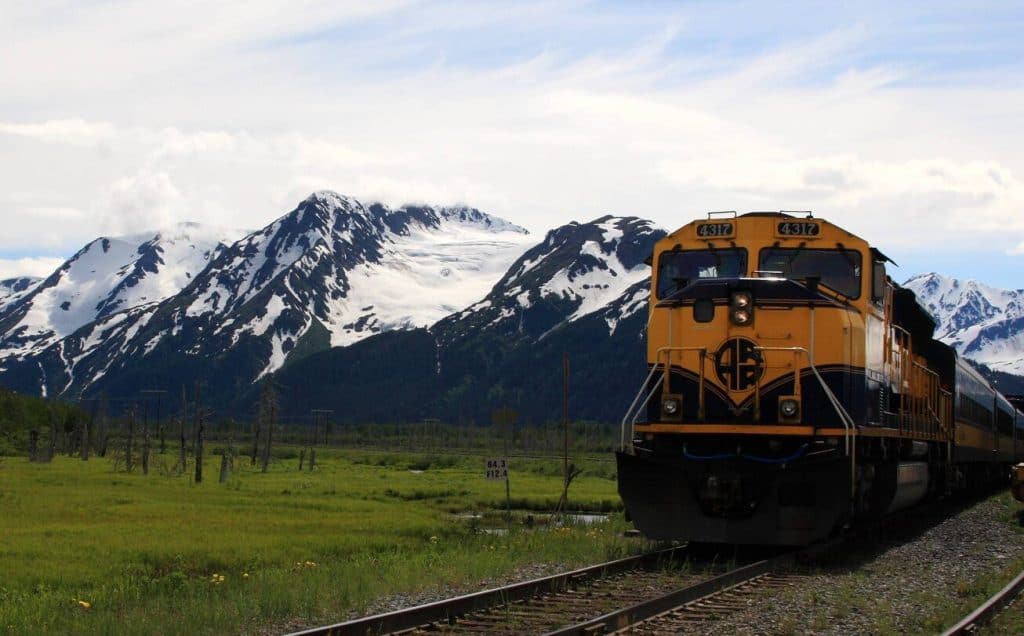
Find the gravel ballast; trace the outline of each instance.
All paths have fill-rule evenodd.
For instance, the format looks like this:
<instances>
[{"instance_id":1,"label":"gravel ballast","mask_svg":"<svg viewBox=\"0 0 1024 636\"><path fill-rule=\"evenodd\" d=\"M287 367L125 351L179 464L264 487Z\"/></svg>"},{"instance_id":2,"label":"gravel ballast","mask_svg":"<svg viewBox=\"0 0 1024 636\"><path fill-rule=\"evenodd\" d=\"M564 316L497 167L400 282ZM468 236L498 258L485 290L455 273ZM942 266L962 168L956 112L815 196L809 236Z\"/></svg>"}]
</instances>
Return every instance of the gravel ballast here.
<instances>
[{"instance_id":1,"label":"gravel ballast","mask_svg":"<svg viewBox=\"0 0 1024 636\"><path fill-rule=\"evenodd\" d=\"M717 620L694 625L693 634L828 634L937 633L967 613L976 603L967 597L999 577L1012 578L1005 570L1024 559L1024 534L1015 526L1014 513L1021 506L1003 494L980 502L932 524L922 523L923 531L907 536L893 530L893 536L877 536L852 549L841 562L814 567L784 590L750 596L745 609Z\"/></svg>"}]
</instances>

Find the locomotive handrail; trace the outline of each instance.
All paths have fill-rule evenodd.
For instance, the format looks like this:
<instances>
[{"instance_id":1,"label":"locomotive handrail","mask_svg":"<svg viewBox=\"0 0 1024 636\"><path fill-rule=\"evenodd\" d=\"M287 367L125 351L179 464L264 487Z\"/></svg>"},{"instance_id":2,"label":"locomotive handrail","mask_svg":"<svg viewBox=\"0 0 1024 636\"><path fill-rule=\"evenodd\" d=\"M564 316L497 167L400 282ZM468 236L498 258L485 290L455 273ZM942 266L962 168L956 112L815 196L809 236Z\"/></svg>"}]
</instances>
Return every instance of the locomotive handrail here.
<instances>
[{"instance_id":1,"label":"locomotive handrail","mask_svg":"<svg viewBox=\"0 0 1024 636\"><path fill-rule=\"evenodd\" d=\"M803 347L766 347L756 346L755 350L768 351L780 351L803 352L807 357L809 367L821 385L823 391L837 412L844 427L845 454L851 458L851 496L853 496L856 486L856 424L817 370L812 356L809 350Z\"/></svg>"},{"instance_id":2,"label":"locomotive handrail","mask_svg":"<svg viewBox=\"0 0 1024 636\"><path fill-rule=\"evenodd\" d=\"M627 410L622 421L620 435L621 449L624 451L631 449L632 431L632 426L631 418L633 411L637 406L637 404L649 385L651 380L658 369L659 364L655 363L652 367L647 377L642 384L637 394ZM644 407L659 384L655 384L655 389L651 390L650 395L643 401ZM630 433L627 437L626 431L627 425L630 425Z\"/></svg>"},{"instance_id":3,"label":"locomotive handrail","mask_svg":"<svg viewBox=\"0 0 1024 636\"><path fill-rule=\"evenodd\" d=\"M621 424L620 442L622 450L631 450L633 427L640 414L647 405L661 384L668 381L671 368L671 351L678 351L682 352L691 351L700 352L700 383L698 392L699 398L699 409L702 417L704 409L704 367L707 349L703 347L670 346L657 349L654 364L630 406L627 410ZM659 367L663 368L662 378L648 390L651 381ZM660 363L663 353L667 353L665 365ZM637 406L646 391L646 396L641 403ZM627 426L629 427L627 436Z\"/></svg>"}]
</instances>

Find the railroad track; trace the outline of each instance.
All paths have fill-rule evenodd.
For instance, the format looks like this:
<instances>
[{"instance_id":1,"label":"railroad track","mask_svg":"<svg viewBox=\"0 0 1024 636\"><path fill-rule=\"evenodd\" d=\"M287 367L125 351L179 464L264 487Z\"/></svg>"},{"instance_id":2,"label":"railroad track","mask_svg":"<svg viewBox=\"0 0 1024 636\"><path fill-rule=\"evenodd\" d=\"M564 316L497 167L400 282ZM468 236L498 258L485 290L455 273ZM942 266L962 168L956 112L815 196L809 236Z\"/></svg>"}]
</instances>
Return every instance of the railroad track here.
<instances>
[{"instance_id":1,"label":"railroad track","mask_svg":"<svg viewBox=\"0 0 1024 636\"><path fill-rule=\"evenodd\" d=\"M979 627L985 624L1012 601L1024 588L1024 572L1022 572L1001 590L955 625L944 632L942 636L957 636L972 633Z\"/></svg>"},{"instance_id":2,"label":"railroad track","mask_svg":"<svg viewBox=\"0 0 1024 636\"><path fill-rule=\"evenodd\" d=\"M720 573L700 573L701 565L721 561L721 557L685 547L660 551L411 608L298 632L291 636L394 634L537 634L560 635L701 633L700 626L738 609L752 596L793 584L800 576L793 573L799 565L840 553L840 549L866 539L872 541L884 527L890 537L934 522L934 515L948 515L949 502L936 502L891 515L875 523L863 525L837 538L748 563ZM684 557L690 561L691 568L679 567ZM1016 589L1024 588L1023 573Z\"/></svg>"},{"instance_id":3,"label":"railroad track","mask_svg":"<svg viewBox=\"0 0 1024 636\"><path fill-rule=\"evenodd\" d=\"M474 632L501 633L500 623L514 618L518 630L505 633L523 633L531 630L544 632L554 626L579 620L581 611L591 611L599 614L631 594L650 595L666 589L674 589L690 576L680 566L688 551L684 548L670 548L541 578L405 609L297 632L291 636L333 636L402 633L412 633L416 630L449 633ZM545 613L557 622L541 627ZM633 580L632 584L626 585L625 580Z\"/></svg>"}]
</instances>

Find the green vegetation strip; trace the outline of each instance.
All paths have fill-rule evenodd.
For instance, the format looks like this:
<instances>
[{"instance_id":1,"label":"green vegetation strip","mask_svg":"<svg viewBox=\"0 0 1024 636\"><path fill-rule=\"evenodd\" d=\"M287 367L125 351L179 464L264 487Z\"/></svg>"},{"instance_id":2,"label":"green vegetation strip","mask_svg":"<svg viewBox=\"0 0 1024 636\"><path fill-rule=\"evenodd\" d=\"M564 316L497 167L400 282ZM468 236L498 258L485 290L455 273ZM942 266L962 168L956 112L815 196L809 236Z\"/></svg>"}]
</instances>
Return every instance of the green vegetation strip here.
<instances>
[{"instance_id":1,"label":"green vegetation strip","mask_svg":"<svg viewBox=\"0 0 1024 636\"><path fill-rule=\"evenodd\" d=\"M988 600L955 625L944 632L942 636L955 636L972 631L978 626L985 622L1018 594L1024 586L1024 572L1020 572L1014 579L995 595Z\"/></svg>"},{"instance_id":2,"label":"green vegetation strip","mask_svg":"<svg viewBox=\"0 0 1024 636\"><path fill-rule=\"evenodd\" d=\"M214 478L197 485L186 476L172 476L173 455L154 455L150 475L117 471L110 460L94 457L88 461L59 457L49 464L30 463L22 457L0 457L0 573L0 632L175 634L290 631L380 610L379 599L391 597L448 596L451 590L490 587L531 565L558 571L641 552L650 546L621 536L627 526L618 512L599 525L549 525L546 513L561 496L560 459L522 460L512 465L511 488L516 510L511 522L503 518L505 483L485 480L483 457L319 450L316 472L298 472L296 460L279 458L265 474L251 468L246 458L236 458L236 469L223 485ZM571 485L571 507L595 511L619 509L614 479L607 462L576 461L586 472ZM221 457L209 457L205 474L214 477Z\"/></svg>"}]
</instances>

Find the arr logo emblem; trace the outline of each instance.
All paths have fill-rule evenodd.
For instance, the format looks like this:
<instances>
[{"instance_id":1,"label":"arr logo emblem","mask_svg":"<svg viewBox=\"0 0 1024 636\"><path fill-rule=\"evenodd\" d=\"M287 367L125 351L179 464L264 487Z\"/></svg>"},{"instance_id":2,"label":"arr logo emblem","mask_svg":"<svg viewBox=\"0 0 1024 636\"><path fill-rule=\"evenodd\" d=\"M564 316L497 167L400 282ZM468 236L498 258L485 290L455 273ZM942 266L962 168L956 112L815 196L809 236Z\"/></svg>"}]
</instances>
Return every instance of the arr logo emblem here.
<instances>
[{"instance_id":1,"label":"arr logo emblem","mask_svg":"<svg viewBox=\"0 0 1024 636\"><path fill-rule=\"evenodd\" d=\"M756 348L756 343L746 338L733 338L726 341L718 350L715 355L715 368L717 376L722 383L731 391L741 391L749 389L754 386L763 373L763 363L761 354Z\"/></svg>"}]
</instances>

